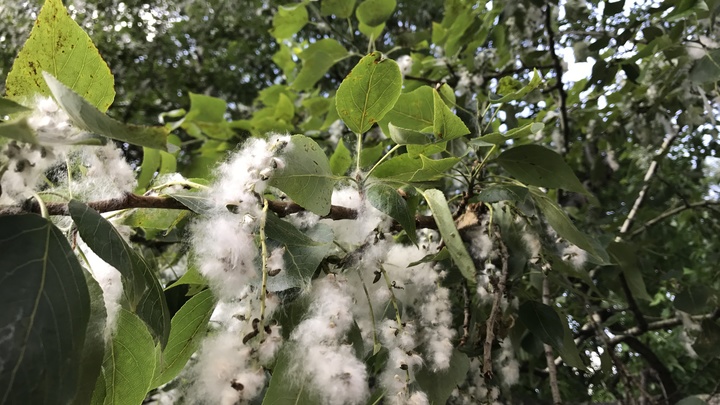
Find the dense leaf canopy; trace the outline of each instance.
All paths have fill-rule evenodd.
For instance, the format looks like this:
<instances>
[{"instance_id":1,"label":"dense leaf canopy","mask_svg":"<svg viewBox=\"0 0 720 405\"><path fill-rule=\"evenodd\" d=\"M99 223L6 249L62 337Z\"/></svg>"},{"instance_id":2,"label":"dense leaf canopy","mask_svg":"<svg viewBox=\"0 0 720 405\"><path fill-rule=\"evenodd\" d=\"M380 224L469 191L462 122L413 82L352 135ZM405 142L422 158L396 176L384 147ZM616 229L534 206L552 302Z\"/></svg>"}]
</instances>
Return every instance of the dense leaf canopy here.
<instances>
[{"instance_id":1,"label":"dense leaf canopy","mask_svg":"<svg viewBox=\"0 0 720 405\"><path fill-rule=\"evenodd\" d=\"M573 0L563 1L376 0L152 2L46 0L2 3L0 14L0 266L0 404L31 397L36 404L73 403L309 403L710 403L720 390L720 278L715 267L720 257L719 134L720 29L718 0L617 1Z\"/></svg>"}]
</instances>

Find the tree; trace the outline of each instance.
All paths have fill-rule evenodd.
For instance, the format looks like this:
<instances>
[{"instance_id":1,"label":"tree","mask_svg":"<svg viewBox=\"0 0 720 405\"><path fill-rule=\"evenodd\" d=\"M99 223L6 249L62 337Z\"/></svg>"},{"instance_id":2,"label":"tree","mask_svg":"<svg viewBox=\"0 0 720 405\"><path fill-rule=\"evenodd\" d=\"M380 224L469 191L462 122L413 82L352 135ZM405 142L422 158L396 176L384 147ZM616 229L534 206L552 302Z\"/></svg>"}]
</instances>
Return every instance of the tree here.
<instances>
[{"instance_id":1,"label":"tree","mask_svg":"<svg viewBox=\"0 0 720 405\"><path fill-rule=\"evenodd\" d=\"M363 403L703 403L718 391L720 329L715 265L718 251L716 102L719 76L715 3L504 2L353 0L248 5L254 12L229 12L234 3L222 1L179 7L171 3L64 6L60 0L46 0L24 45L22 24L1 39L17 51L0 104L0 304L0 391L3 403L300 403L358 404ZM592 61L590 77L570 80L569 53L576 62ZM34 6L21 3L7 6L9 17Z\"/></svg>"}]
</instances>

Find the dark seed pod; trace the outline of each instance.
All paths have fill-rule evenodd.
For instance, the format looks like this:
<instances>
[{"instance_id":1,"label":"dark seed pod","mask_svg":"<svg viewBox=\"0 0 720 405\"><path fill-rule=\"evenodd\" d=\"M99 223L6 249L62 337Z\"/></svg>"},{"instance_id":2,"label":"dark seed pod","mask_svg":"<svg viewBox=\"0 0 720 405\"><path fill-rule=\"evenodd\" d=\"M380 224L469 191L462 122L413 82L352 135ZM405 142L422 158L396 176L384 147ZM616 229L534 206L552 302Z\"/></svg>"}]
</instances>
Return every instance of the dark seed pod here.
<instances>
[{"instance_id":1,"label":"dark seed pod","mask_svg":"<svg viewBox=\"0 0 720 405\"><path fill-rule=\"evenodd\" d=\"M375 271L374 274L373 284L377 283L380 279L382 275L380 271Z\"/></svg>"},{"instance_id":2,"label":"dark seed pod","mask_svg":"<svg viewBox=\"0 0 720 405\"><path fill-rule=\"evenodd\" d=\"M275 276L281 272L281 269L271 269L273 270L268 270L268 274L270 277L274 277Z\"/></svg>"},{"instance_id":3,"label":"dark seed pod","mask_svg":"<svg viewBox=\"0 0 720 405\"><path fill-rule=\"evenodd\" d=\"M244 385L239 382L238 380L234 379L231 382L231 387L237 391L241 391L244 389Z\"/></svg>"}]
</instances>

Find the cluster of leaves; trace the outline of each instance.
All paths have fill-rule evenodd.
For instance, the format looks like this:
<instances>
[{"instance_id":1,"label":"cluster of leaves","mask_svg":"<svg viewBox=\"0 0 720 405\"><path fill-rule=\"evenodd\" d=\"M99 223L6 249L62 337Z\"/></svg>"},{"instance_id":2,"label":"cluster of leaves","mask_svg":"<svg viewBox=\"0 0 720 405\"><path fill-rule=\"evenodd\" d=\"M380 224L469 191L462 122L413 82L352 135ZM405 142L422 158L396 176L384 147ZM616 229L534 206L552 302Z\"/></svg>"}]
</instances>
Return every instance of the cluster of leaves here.
<instances>
[{"instance_id":1,"label":"cluster of leaves","mask_svg":"<svg viewBox=\"0 0 720 405\"><path fill-rule=\"evenodd\" d=\"M194 184L208 184L214 165L247 136L260 137L271 131L296 133L294 153L270 183L303 209L332 218L331 193L338 182L354 182L371 204L396 221L396 243L415 243L418 228L437 228L445 248L423 260L439 262L450 271L444 284L458 293L454 308L458 335L452 373L427 373L417 379L434 403L445 403L452 387L463 384L469 359L487 357L496 336L513 341L524 372L512 398L545 401L559 397L598 400L644 398L675 403L690 394L713 394L719 369L718 278L711 270L718 256L716 202L701 179L706 158L716 156L715 84L720 77L714 20L719 4L699 1L666 1L657 6L572 2L557 4L445 1L444 15L419 18L418 8L388 0L297 2L258 14L265 19L251 20L277 40L258 52L267 58L241 56L246 33L241 32L216 55L199 59L199 65L227 68L238 60L258 60L263 71L249 81L260 89L250 115L228 119L228 104L220 98L189 92L189 109L166 111L164 127L126 125L105 115L114 98L113 76L88 36L70 17L60 0L47 0L28 39L6 78L6 99L0 100L0 145L11 140L37 144L24 108L36 94L51 95L79 128L98 135L94 142L112 139L142 148L136 197L125 199L123 223L135 228L134 246L128 243L108 220L93 209L98 202L55 202L49 195L46 209L72 217L74 229L66 234L48 219L32 214L0 216L1 295L3 302L0 381L3 403L140 403L154 390L178 377L205 334L216 301L193 266L177 281L159 277L188 255L183 239L190 217L204 213L207 205L195 190L168 193L157 208L138 208L139 194L158 189L161 176L179 171ZM288 291L306 286L332 260L332 234L306 235L273 214L267 216L267 237L297 259L283 285ZM506 269L498 300L520 304L498 313L473 295L483 264L470 254L465 230L477 225L484 216L509 252L497 254ZM107 343L103 338L105 314L101 289L80 263L72 242L76 234L123 276L124 294L116 332ZM565 84L558 48L573 49L576 61L595 59L591 77ZM265 399L269 403L297 400L279 360ZM187 89L202 92L210 88L236 102L250 103L226 87L231 75ZM588 253L589 263L578 269L557 247L559 243L570 243ZM541 237L540 252L532 256L522 240L528 228ZM225 39L235 20L196 33ZM303 314L300 306L289 304L286 334ZM138 117L151 113L130 104L123 115ZM407 58L401 66L374 48ZM220 1L212 14L226 18ZM121 74L126 80L132 70L125 63ZM179 47L204 54L191 43ZM146 77L131 79L141 89Z\"/></svg>"}]
</instances>

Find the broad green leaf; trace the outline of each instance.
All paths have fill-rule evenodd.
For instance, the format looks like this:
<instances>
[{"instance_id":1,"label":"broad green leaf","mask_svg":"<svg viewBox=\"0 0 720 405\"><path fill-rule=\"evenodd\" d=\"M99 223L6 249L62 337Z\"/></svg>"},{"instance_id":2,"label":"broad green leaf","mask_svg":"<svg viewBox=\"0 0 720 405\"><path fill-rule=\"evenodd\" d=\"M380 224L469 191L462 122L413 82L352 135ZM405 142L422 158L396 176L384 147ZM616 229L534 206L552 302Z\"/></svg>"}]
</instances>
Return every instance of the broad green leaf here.
<instances>
[{"instance_id":1,"label":"broad green leaf","mask_svg":"<svg viewBox=\"0 0 720 405\"><path fill-rule=\"evenodd\" d=\"M696 396L688 396L677 402L676 403L675 405L708 405L708 402L705 401L701 399Z\"/></svg>"},{"instance_id":2,"label":"broad green leaf","mask_svg":"<svg viewBox=\"0 0 720 405\"><path fill-rule=\"evenodd\" d=\"M443 100L439 93L435 90L433 90L434 111L433 132L437 140L448 141L471 133L467 127L458 116L453 113Z\"/></svg>"},{"instance_id":3,"label":"broad green leaf","mask_svg":"<svg viewBox=\"0 0 720 405\"><path fill-rule=\"evenodd\" d=\"M559 351L563 349L564 343L564 330L562 322L560 318L553 308L540 302L530 300L521 304L518 311L518 315L520 320L528 329L534 335L544 343L549 345Z\"/></svg>"},{"instance_id":4,"label":"broad green leaf","mask_svg":"<svg viewBox=\"0 0 720 405\"><path fill-rule=\"evenodd\" d=\"M577 229L571 220L558 204L553 201L543 192L535 188L530 188L531 194L537 206L544 216L550 226L563 238L591 254L601 263L608 263L609 261L607 253L599 244L588 237Z\"/></svg>"},{"instance_id":5,"label":"broad green leaf","mask_svg":"<svg viewBox=\"0 0 720 405\"><path fill-rule=\"evenodd\" d=\"M427 144L433 141L434 135L410 129L398 127L389 122L388 127L390 136L394 142L400 145L417 144Z\"/></svg>"},{"instance_id":6,"label":"broad green leaf","mask_svg":"<svg viewBox=\"0 0 720 405\"><path fill-rule=\"evenodd\" d=\"M172 318L170 334L168 344L163 352L162 363L158 368L152 386L156 387L166 383L176 377L199 346L206 333L209 321L215 306L215 300L210 290L204 290L188 300Z\"/></svg>"},{"instance_id":7,"label":"broad green leaf","mask_svg":"<svg viewBox=\"0 0 720 405\"><path fill-rule=\"evenodd\" d=\"M160 151L156 149L145 147L143 147L143 157L141 165L140 172L137 177L137 185L136 192L142 193L147 189L159 168L161 163Z\"/></svg>"},{"instance_id":8,"label":"broad green leaf","mask_svg":"<svg viewBox=\"0 0 720 405\"><path fill-rule=\"evenodd\" d=\"M225 121L225 113L227 109L227 103L223 100L218 98L190 92L189 94L190 100L190 109L186 115L185 120L220 123Z\"/></svg>"},{"instance_id":9,"label":"broad green leaf","mask_svg":"<svg viewBox=\"0 0 720 405\"><path fill-rule=\"evenodd\" d=\"M712 319L706 319L702 321L700 334L697 337L692 347L701 359L702 358L711 359L720 356L720 345L717 343L720 342L720 325L718 325L717 321Z\"/></svg>"},{"instance_id":10,"label":"broad green leaf","mask_svg":"<svg viewBox=\"0 0 720 405\"><path fill-rule=\"evenodd\" d=\"M359 4L356 10L356 16L361 23L371 27L377 26L385 22L393 13L397 4L395 0L366 0Z\"/></svg>"},{"instance_id":11,"label":"broad green leaf","mask_svg":"<svg viewBox=\"0 0 720 405\"><path fill-rule=\"evenodd\" d=\"M466 354L454 349L450 361L450 365L448 369L440 371L434 371L429 369L429 365L427 365L417 372L415 376L420 387L428 396L429 404L446 404L449 397L454 389L465 381L470 367L470 360Z\"/></svg>"},{"instance_id":12,"label":"broad green leaf","mask_svg":"<svg viewBox=\"0 0 720 405\"><path fill-rule=\"evenodd\" d=\"M344 176L352 165L352 158L351 154L349 150L344 144L343 140L340 139L335 150L329 160L330 165L332 173L336 176Z\"/></svg>"},{"instance_id":13,"label":"broad green leaf","mask_svg":"<svg viewBox=\"0 0 720 405\"><path fill-rule=\"evenodd\" d=\"M28 108L11 100L6 98L0 97L0 120L5 116L13 114L20 112L30 111L30 108Z\"/></svg>"},{"instance_id":14,"label":"broad green leaf","mask_svg":"<svg viewBox=\"0 0 720 405\"><path fill-rule=\"evenodd\" d=\"M0 137L11 139L22 142L33 144L37 144L38 142L36 132L28 125L27 116L19 119L5 122L0 122Z\"/></svg>"},{"instance_id":15,"label":"broad green leaf","mask_svg":"<svg viewBox=\"0 0 720 405\"><path fill-rule=\"evenodd\" d=\"M338 18L344 19L351 16L356 2L356 0L325 0L321 2L321 7L320 12L322 16L334 15Z\"/></svg>"},{"instance_id":16,"label":"broad green leaf","mask_svg":"<svg viewBox=\"0 0 720 405\"><path fill-rule=\"evenodd\" d=\"M292 224L279 218L275 213L269 211L266 216L265 232L269 238L286 245L309 246L318 246L324 244L315 241L304 233L299 230Z\"/></svg>"},{"instance_id":17,"label":"broad green leaf","mask_svg":"<svg viewBox=\"0 0 720 405\"><path fill-rule=\"evenodd\" d=\"M105 381L105 398L104 403L110 405L136 405L142 403L151 386L156 367L156 351L153 339L144 323L134 314L123 308L118 312L117 330L106 350L103 363L102 374Z\"/></svg>"},{"instance_id":18,"label":"broad green leaf","mask_svg":"<svg viewBox=\"0 0 720 405\"><path fill-rule=\"evenodd\" d=\"M386 143L380 143L376 145L369 147L364 147L360 153L360 163L362 168L368 168L374 164L384 155L386 147Z\"/></svg>"},{"instance_id":19,"label":"broad green leaf","mask_svg":"<svg viewBox=\"0 0 720 405\"><path fill-rule=\"evenodd\" d=\"M632 245L628 243L618 242L611 242L607 249L608 254L619 264L627 282L630 290L635 298L647 301L652 301L652 297L648 293L642 275L641 269L638 263L635 252L636 248Z\"/></svg>"},{"instance_id":20,"label":"broad green leaf","mask_svg":"<svg viewBox=\"0 0 720 405\"><path fill-rule=\"evenodd\" d=\"M119 271L123 278L124 293L127 299L130 309L146 322L163 347L166 345L170 330L170 315L161 287L151 267L140 254L131 248L125 241L114 226L93 209L76 200L72 200L68 205L71 216L77 227L80 235L85 242L99 257Z\"/></svg>"},{"instance_id":21,"label":"broad green leaf","mask_svg":"<svg viewBox=\"0 0 720 405\"><path fill-rule=\"evenodd\" d=\"M531 123L524 126L512 129L504 133L498 132L494 132L469 141L470 145L483 146L480 142L485 143L500 145L506 141L512 139L516 139L540 132L544 128L544 124L540 123Z\"/></svg>"},{"instance_id":22,"label":"broad green leaf","mask_svg":"<svg viewBox=\"0 0 720 405\"><path fill-rule=\"evenodd\" d=\"M505 95L501 97L490 97L490 101L494 104L503 103L516 100L519 100L535 89L542 83L542 79L535 68L533 71L533 76L529 83L524 87L518 90Z\"/></svg>"},{"instance_id":23,"label":"broad green leaf","mask_svg":"<svg viewBox=\"0 0 720 405\"><path fill-rule=\"evenodd\" d=\"M80 369L80 380L82 381L78 386L78 391L74 402L80 404L91 403L96 383L100 374L105 352L105 332L107 313L104 302L102 289L98 283L88 271L84 271L84 275L90 298L90 314L87 328Z\"/></svg>"},{"instance_id":24,"label":"broad green leaf","mask_svg":"<svg viewBox=\"0 0 720 405\"><path fill-rule=\"evenodd\" d=\"M385 22L376 26L369 26L361 22L358 25L358 30L364 35L371 41L375 41L379 38L386 26Z\"/></svg>"},{"instance_id":25,"label":"broad green leaf","mask_svg":"<svg viewBox=\"0 0 720 405\"><path fill-rule=\"evenodd\" d=\"M293 53L290 47L283 43L281 43L277 52L273 55L272 60L283 72L286 77L290 78L295 70L296 64L293 58Z\"/></svg>"},{"instance_id":26,"label":"broad green leaf","mask_svg":"<svg viewBox=\"0 0 720 405\"><path fill-rule=\"evenodd\" d=\"M422 182L437 179L441 177L461 159L457 158L448 158L436 160L431 159L423 155L413 157L408 154L404 154L399 156L392 158L378 165L373 174L377 178L407 182Z\"/></svg>"},{"instance_id":27,"label":"broad green leaf","mask_svg":"<svg viewBox=\"0 0 720 405\"><path fill-rule=\"evenodd\" d=\"M408 93L402 93L399 97L393 108L380 120L379 124L385 134L391 136L388 126L389 122L398 127L419 131L433 126L434 114L434 92L432 88L428 86L422 86Z\"/></svg>"},{"instance_id":28,"label":"broad green leaf","mask_svg":"<svg viewBox=\"0 0 720 405\"><path fill-rule=\"evenodd\" d=\"M1 335L0 342L0 404L47 404L72 403L80 384L93 384L80 378L88 377L85 370L81 373L85 341L92 307L83 271L64 234L49 221L37 215L0 216L0 326Z\"/></svg>"},{"instance_id":29,"label":"broad green leaf","mask_svg":"<svg viewBox=\"0 0 720 405\"><path fill-rule=\"evenodd\" d=\"M336 104L338 113L350 130L358 134L362 134L368 131L372 126L383 118L393 107L400 96L402 85L402 76L395 60L385 58L380 52L374 52L362 58L362 59L345 78L338 89L336 96Z\"/></svg>"},{"instance_id":30,"label":"broad green leaf","mask_svg":"<svg viewBox=\"0 0 720 405\"><path fill-rule=\"evenodd\" d=\"M277 40L280 41L291 37L303 28L309 21L307 9L304 2L302 3L285 6L279 6L277 11L273 19L273 27L270 31L271 35Z\"/></svg>"},{"instance_id":31,"label":"broad green leaf","mask_svg":"<svg viewBox=\"0 0 720 405\"><path fill-rule=\"evenodd\" d=\"M283 258L286 267L278 274L268 279L268 291L283 291L293 288L307 288L320 263L329 253L333 246L332 242L334 237L331 228L323 224L319 224L303 233L293 227L294 231L283 233L285 226L271 226L266 229L268 237L282 244L286 249ZM275 217L277 221L292 227L292 225ZM297 237L299 233L304 237ZM267 218L272 218L269 213Z\"/></svg>"},{"instance_id":32,"label":"broad green leaf","mask_svg":"<svg viewBox=\"0 0 720 405\"><path fill-rule=\"evenodd\" d=\"M115 95L113 77L110 70L87 34L70 16L60 0L46 0L38 16L29 38L18 54L6 80L6 94L9 98L20 101L33 97L37 94L51 95L42 74L47 71L61 82L69 85L71 89L100 111L105 112L112 103Z\"/></svg>"},{"instance_id":33,"label":"broad green leaf","mask_svg":"<svg viewBox=\"0 0 720 405\"><path fill-rule=\"evenodd\" d=\"M699 60L695 61L693 66L689 73L689 77L691 81L702 84L716 82L720 80L720 49L709 51L709 52Z\"/></svg>"},{"instance_id":34,"label":"broad green leaf","mask_svg":"<svg viewBox=\"0 0 720 405\"><path fill-rule=\"evenodd\" d=\"M495 161L517 179L527 184L550 188L561 188L575 192L588 194L570 167L558 153L539 145L530 144L513 147L500 154Z\"/></svg>"},{"instance_id":35,"label":"broad green leaf","mask_svg":"<svg viewBox=\"0 0 720 405\"><path fill-rule=\"evenodd\" d=\"M479 200L489 203L493 203L501 201L510 201L523 202L528 194L528 189L524 187L511 185L494 185L482 190L478 195Z\"/></svg>"},{"instance_id":36,"label":"broad green leaf","mask_svg":"<svg viewBox=\"0 0 720 405\"><path fill-rule=\"evenodd\" d=\"M103 113L47 72L43 72L43 76L59 106L69 115L73 124L79 128L114 139L123 141L133 144L164 150L166 149L168 130L164 127L151 127L125 124L111 118Z\"/></svg>"},{"instance_id":37,"label":"broad green leaf","mask_svg":"<svg viewBox=\"0 0 720 405\"><path fill-rule=\"evenodd\" d=\"M203 286L207 285L207 280L199 273L198 269L194 265L190 265L187 271L176 281L171 285L165 288L165 290L178 286L183 285L199 285ZM192 263L192 260L188 261Z\"/></svg>"},{"instance_id":38,"label":"broad green leaf","mask_svg":"<svg viewBox=\"0 0 720 405\"><path fill-rule=\"evenodd\" d=\"M298 90L307 90L312 88L327 72L333 65L347 57L348 53L346 49L337 41L331 38L325 38L310 45L303 51L298 56L302 62L302 66L300 72L292 83L292 88Z\"/></svg>"},{"instance_id":39,"label":"broad green leaf","mask_svg":"<svg viewBox=\"0 0 720 405\"><path fill-rule=\"evenodd\" d=\"M275 107L275 113L273 118L280 120L291 121L295 114L295 108L293 102L284 94L280 94L279 97L278 102Z\"/></svg>"},{"instance_id":40,"label":"broad green leaf","mask_svg":"<svg viewBox=\"0 0 720 405\"><path fill-rule=\"evenodd\" d=\"M712 289L705 285L698 285L694 286L690 286L683 291L676 295L673 301L673 306L677 309L692 315L699 315L711 311L714 306L713 293Z\"/></svg>"},{"instance_id":41,"label":"broad green leaf","mask_svg":"<svg viewBox=\"0 0 720 405\"><path fill-rule=\"evenodd\" d=\"M417 243L416 227L414 213L409 208L408 204L399 193L397 189L382 183L375 183L366 190L366 197L373 207L395 219L403 228L412 242Z\"/></svg>"},{"instance_id":42,"label":"broad green leaf","mask_svg":"<svg viewBox=\"0 0 720 405\"><path fill-rule=\"evenodd\" d=\"M310 394L309 389L305 382L298 378L294 370L292 363L293 356L289 344L285 344L278 354L276 362L272 370L272 376L270 380L269 386L263 398L262 405L288 405L315 404L320 402Z\"/></svg>"},{"instance_id":43,"label":"broad green leaf","mask_svg":"<svg viewBox=\"0 0 720 405\"><path fill-rule=\"evenodd\" d=\"M423 191L422 193L430 208L441 235L443 241L448 249L455 264L460 270L461 274L467 279L469 285L474 286L476 283L476 270L473 261L468 252L464 244L456 227L446 199L442 191L435 189L431 189Z\"/></svg>"},{"instance_id":44,"label":"broad green leaf","mask_svg":"<svg viewBox=\"0 0 720 405\"><path fill-rule=\"evenodd\" d=\"M155 229L164 230L168 232L182 219L188 215L189 211L185 210L157 208L134 209L123 221L123 224L133 227L138 227L148 229Z\"/></svg>"},{"instance_id":45,"label":"broad green leaf","mask_svg":"<svg viewBox=\"0 0 720 405\"><path fill-rule=\"evenodd\" d=\"M181 192L175 192L167 194L170 197L176 200L192 211L198 214L203 214L207 213L213 209L216 204L204 194L197 192L183 191Z\"/></svg>"},{"instance_id":46,"label":"broad green leaf","mask_svg":"<svg viewBox=\"0 0 720 405\"><path fill-rule=\"evenodd\" d=\"M322 216L326 215L330 212L331 204L331 196L336 179L333 175L327 158L323 151L314 140L302 135L294 135L287 146L279 153L279 157L285 161L283 168L278 168L270 180L270 185L276 187L285 193L295 202L304 208Z\"/></svg>"}]
</instances>

